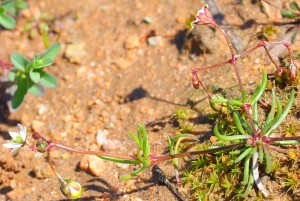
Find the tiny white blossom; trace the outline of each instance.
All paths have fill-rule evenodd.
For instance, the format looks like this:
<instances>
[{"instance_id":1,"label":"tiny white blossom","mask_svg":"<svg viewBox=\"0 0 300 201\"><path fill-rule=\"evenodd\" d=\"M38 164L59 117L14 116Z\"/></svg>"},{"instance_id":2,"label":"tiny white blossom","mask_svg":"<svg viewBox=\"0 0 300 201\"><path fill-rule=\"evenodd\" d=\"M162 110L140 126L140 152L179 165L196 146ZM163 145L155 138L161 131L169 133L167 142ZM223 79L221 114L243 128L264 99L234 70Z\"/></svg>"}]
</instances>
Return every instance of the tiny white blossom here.
<instances>
[{"instance_id":1,"label":"tiny white blossom","mask_svg":"<svg viewBox=\"0 0 300 201\"><path fill-rule=\"evenodd\" d=\"M8 142L7 144L3 144L4 147L12 149L9 151L9 155L10 154L16 151L23 146L25 141L26 141L27 133L26 127L19 124L17 124L19 132L12 132L10 131L9 133L12 138L12 140L6 142Z\"/></svg>"}]
</instances>

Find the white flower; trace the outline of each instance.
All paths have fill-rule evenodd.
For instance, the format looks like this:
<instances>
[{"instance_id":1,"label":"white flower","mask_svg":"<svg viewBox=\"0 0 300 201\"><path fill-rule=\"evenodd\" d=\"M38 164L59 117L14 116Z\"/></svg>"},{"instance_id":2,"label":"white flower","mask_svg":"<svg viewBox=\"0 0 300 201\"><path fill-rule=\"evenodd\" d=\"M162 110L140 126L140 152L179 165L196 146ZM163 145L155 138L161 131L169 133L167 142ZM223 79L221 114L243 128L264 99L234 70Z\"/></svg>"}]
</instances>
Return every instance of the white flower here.
<instances>
[{"instance_id":1,"label":"white flower","mask_svg":"<svg viewBox=\"0 0 300 201\"><path fill-rule=\"evenodd\" d=\"M9 133L12 138L12 140L6 142L8 142L7 144L3 144L4 147L12 149L9 151L9 155L10 154L16 151L23 146L26 141L27 133L26 127L23 126L19 124L17 124L19 132L12 132L10 131Z\"/></svg>"}]
</instances>

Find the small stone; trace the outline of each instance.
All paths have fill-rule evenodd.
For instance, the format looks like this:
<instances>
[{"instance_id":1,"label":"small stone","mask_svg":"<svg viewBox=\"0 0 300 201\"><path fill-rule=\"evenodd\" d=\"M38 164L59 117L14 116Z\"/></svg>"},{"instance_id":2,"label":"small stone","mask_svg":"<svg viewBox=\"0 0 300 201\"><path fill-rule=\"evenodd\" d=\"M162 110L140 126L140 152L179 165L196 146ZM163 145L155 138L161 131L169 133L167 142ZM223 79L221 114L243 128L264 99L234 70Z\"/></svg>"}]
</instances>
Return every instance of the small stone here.
<instances>
[{"instance_id":1,"label":"small stone","mask_svg":"<svg viewBox=\"0 0 300 201\"><path fill-rule=\"evenodd\" d=\"M41 165L42 164L37 164L34 166L34 170L33 170L35 174L38 179L43 179L51 177L53 174L51 169L49 165L45 164Z\"/></svg>"},{"instance_id":2,"label":"small stone","mask_svg":"<svg viewBox=\"0 0 300 201\"><path fill-rule=\"evenodd\" d=\"M148 44L151 46L157 46L161 43L162 39L162 37L160 36L151 36L153 37L149 37L148 40Z\"/></svg>"},{"instance_id":3,"label":"small stone","mask_svg":"<svg viewBox=\"0 0 300 201\"><path fill-rule=\"evenodd\" d=\"M38 114L40 115L44 114L47 110L48 109L44 104L40 104L38 107Z\"/></svg>"},{"instance_id":4,"label":"small stone","mask_svg":"<svg viewBox=\"0 0 300 201\"><path fill-rule=\"evenodd\" d=\"M19 194L21 194L19 189L15 189L6 193L6 197L10 200L14 200L18 197L21 195Z\"/></svg>"},{"instance_id":5,"label":"small stone","mask_svg":"<svg viewBox=\"0 0 300 201\"><path fill-rule=\"evenodd\" d=\"M121 141L115 139L111 140L112 139L107 139L106 141L102 146L102 147L105 151L109 151L117 149L121 147L122 145Z\"/></svg>"},{"instance_id":6,"label":"small stone","mask_svg":"<svg viewBox=\"0 0 300 201\"><path fill-rule=\"evenodd\" d=\"M66 115L63 117L63 121L67 123L67 122L71 122L73 118L71 115Z\"/></svg>"},{"instance_id":7,"label":"small stone","mask_svg":"<svg viewBox=\"0 0 300 201\"><path fill-rule=\"evenodd\" d=\"M114 64L119 68L121 69L125 69L129 67L131 64L131 62L127 59L122 58L118 58L114 60Z\"/></svg>"},{"instance_id":8,"label":"small stone","mask_svg":"<svg viewBox=\"0 0 300 201\"><path fill-rule=\"evenodd\" d=\"M42 129L43 126L44 128L44 123L40 121L36 120L33 120L31 124L33 131L38 132Z\"/></svg>"},{"instance_id":9,"label":"small stone","mask_svg":"<svg viewBox=\"0 0 300 201\"><path fill-rule=\"evenodd\" d=\"M125 43L125 48L128 49L133 49L139 47L140 43L140 40L138 36L136 35L132 35L128 37L127 38L127 39Z\"/></svg>"},{"instance_id":10,"label":"small stone","mask_svg":"<svg viewBox=\"0 0 300 201\"><path fill-rule=\"evenodd\" d=\"M107 135L109 134L108 130L102 129L104 130L100 129L99 129L97 133L96 140L98 145L101 146L105 144L107 140Z\"/></svg>"},{"instance_id":11,"label":"small stone","mask_svg":"<svg viewBox=\"0 0 300 201\"><path fill-rule=\"evenodd\" d=\"M84 75L87 70L85 66L81 66L83 67L78 68L76 72L77 75L79 76Z\"/></svg>"},{"instance_id":12,"label":"small stone","mask_svg":"<svg viewBox=\"0 0 300 201\"><path fill-rule=\"evenodd\" d=\"M82 42L82 43L69 44L66 46L65 57L68 58L71 63L80 64L84 59L86 55L86 51L84 50L85 46L85 43Z\"/></svg>"},{"instance_id":13,"label":"small stone","mask_svg":"<svg viewBox=\"0 0 300 201\"><path fill-rule=\"evenodd\" d=\"M104 172L107 166L107 165L104 161L104 160L94 155L88 155L84 156L79 165L80 169L84 171L88 172L96 176L101 176Z\"/></svg>"},{"instance_id":14,"label":"small stone","mask_svg":"<svg viewBox=\"0 0 300 201\"><path fill-rule=\"evenodd\" d=\"M125 186L127 191L129 190L130 191L138 189L136 188L138 187L134 184L137 182L136 179L132 178L134 179L130 179L125 182Z\"/></svg>"},{"instance_id":15,"label":"small stone","mask_svg":"<svg viewBox=\"0 0 300 201\"><path fill-rule=\"evenodd\" d=\"M147 16L145 17L144 17L143 21L149 24L151 24L153 22L153 18L152 18L148 16Z\"/></svg>"},{"instance_id":16,"label":"small stone","mask_svg":"<svg viewBox=\"0 0 300 201\"><path fill-rule=\"evenodd\" d=\"M130 164L117 163L116 166L122 169L128 169L130 165Z\"/></svg>"},{"instance_id":17,"label":"small stone","mask_svg":"<svg viewBox=\"0 0 300 201\"><path fill-rule=\"evenodd\" d=\"M16 188L18 183L17 180L13 179L11 180L10 181L10 187L14 189L15 188Z\"/></svg>"}]
</instances>

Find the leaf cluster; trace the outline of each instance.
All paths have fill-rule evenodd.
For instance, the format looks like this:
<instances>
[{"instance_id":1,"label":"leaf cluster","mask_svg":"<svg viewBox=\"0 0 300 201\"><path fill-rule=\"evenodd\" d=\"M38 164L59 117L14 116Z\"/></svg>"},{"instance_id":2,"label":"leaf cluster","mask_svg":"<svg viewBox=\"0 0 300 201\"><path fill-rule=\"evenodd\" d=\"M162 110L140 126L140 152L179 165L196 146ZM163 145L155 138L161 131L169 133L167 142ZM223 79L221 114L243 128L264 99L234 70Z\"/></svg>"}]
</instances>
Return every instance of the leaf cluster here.
<instances>
[{"instance_id":1,"label":"leaf cluster","mask_svg":"<svg viewBox=\"0 0 300 201\"><path fill-rule=\"evenodd\" d=\"M40 54L36 54L32 60L27 59L25 56L19 53L15 53L11 55L11 60L14 66L9 72L8 75L9 80L13 82L17 85L16 91L14 92L12 100L9 108L13 111L18 109L21 105L25 97L28 92L36 96L40 96L44 95L45 91L43 86L50 88L53 88L57 86L57 82L56 78L52 75L44 71L44 68L53 64L55 58L59 52L60 48L60 43L55 43L47 49L44 53Z\"/></svg>"},{"instance_id":2,"label":"leaf cluster","mask_svg":"<svg viewBox=\"0 0 300 201\"><path fill-rule=\"evenodd\" d=\"M28 5L24 0L6 0L0 3L0 23L4 28L8 29L12 29L15 27L16 23L14 18L12 17L15 16L16 16L21 9L25 9L29 6Z\"/></svg>"}]
</instances>

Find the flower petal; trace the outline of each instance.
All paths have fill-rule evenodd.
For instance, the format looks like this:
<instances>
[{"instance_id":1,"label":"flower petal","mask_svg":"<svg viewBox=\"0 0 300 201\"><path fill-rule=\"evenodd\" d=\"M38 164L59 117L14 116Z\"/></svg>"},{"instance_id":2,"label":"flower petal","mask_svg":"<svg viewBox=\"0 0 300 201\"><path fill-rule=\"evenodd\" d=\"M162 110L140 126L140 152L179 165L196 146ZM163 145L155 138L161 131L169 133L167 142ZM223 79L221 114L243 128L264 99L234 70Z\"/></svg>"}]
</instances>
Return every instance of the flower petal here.
<instances>
[{"instance_id":1,"label":"flower petal","mask_svg":"<svg viewBox=\"0 0 300 201\"><path fill-rule=\"evenodd\" d=\"M9 131L9 134L11 137L13 139L20 135L19 132L15 132Z\"/></svg>"},{"instance_id":2,"label":"flower petal","mask_svg":"<svg viewBox=\"0 0 300 201\"><path fill-rule=\"evenodd\" d=\"M25 141L27 136L27 131L26 127L21 125L22 124L17 124L19 131L21 137L23 141Z\"/></svg>"},{"instance_id":3,"label":"flower petal","mask_svg":"<svg viewBox=\"0 0 300 201\"><path fill-rule=\"evenodd\" d=\"M19 148L23 145L22 144L14 143L10 143L6 144L3 144L4 147L9 148Z\"/></svg>"},{"instance_id":4,"label":"flower petal","mask_svg":"<svg viewBox=\"0 0 300 201\"><path fill-rule=\"evenodd\" d=\"M23 143L26 139L26 132L22 131L20 131L20 135L23 141Z\"/></svg>"}]
</instances>

